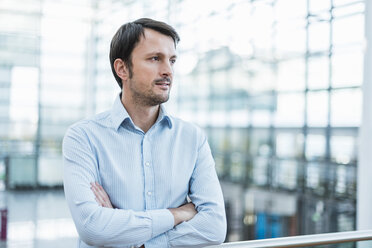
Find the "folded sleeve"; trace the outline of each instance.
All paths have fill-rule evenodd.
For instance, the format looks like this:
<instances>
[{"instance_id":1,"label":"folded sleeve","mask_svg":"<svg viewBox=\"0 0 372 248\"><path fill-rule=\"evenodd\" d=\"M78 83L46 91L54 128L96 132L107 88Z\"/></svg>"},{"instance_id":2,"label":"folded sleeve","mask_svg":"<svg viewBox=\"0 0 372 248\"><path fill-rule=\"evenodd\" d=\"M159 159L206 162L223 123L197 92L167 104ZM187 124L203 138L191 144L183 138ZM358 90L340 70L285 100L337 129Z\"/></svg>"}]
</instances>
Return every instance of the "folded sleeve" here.
<instances>
[{"instance_id":1,"label":"folded sleeve","mask_svg":"<svg viewBox=\"0 0 372 248\"><path fill-rule=\"evenodd\" d=\"M98 205L91 189L90 183L95 181L99 182L98 168L96 155L90 144L89 139L83 129L73 125L67 132L64 138L63 143L64 175L64 184L65 196L73 219L81 240L89 245L97 246L120 247L143 244L147 241L173 228L174 224L174 218L170 211L166 209L143 211L137 211L105 208Z\"/></svg>"}]
</instances>

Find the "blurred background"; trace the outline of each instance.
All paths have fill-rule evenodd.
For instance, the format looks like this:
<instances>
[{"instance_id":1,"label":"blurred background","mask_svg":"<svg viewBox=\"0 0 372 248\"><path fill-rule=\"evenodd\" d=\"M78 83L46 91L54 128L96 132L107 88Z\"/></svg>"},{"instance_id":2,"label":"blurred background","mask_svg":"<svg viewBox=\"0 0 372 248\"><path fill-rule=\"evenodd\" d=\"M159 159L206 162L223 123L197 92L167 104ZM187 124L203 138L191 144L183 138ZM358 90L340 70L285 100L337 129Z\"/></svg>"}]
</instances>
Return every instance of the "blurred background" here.
<instances>
[{"instance_id":1,"label":"blurred background","mask_svg":"<svg viewBox=\"0 0 372 248\"><path fill-rule=\"evenodd\" d=\"M78 120L111 108L114 99L120 90L111 72L108 56L111 38L122 24L144 16L168 22L175 27L182 38L178 47L179 59L176 66L176 76L170 100L166 105L168 112L199 125L207 132L225 197L228 220L227 241L232 241L352 230L356 230L356 191L358 156L358 134L362 119L362 95L365 17L365 2L358 0L233 0L204 1L190 0L105 0L0 0L0 200L2 236L7 229L7 242L2 242L3 247L75 247L77 234L64 200L62 184L63 168L61 152L61 142L67 127ZM342 247L354 247L350 243Z\"/></svg>"}]
</instances>

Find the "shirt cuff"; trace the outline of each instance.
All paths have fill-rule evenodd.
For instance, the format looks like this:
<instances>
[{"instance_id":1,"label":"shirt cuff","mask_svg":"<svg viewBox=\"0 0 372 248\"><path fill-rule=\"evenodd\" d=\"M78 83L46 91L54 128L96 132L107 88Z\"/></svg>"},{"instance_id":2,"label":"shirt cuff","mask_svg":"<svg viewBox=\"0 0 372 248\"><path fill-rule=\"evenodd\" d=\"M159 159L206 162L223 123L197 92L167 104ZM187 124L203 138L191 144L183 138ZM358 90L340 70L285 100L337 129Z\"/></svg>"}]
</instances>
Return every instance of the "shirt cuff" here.
<instances>
[{"instance_id":1,"label":"shirt cuff","mask_svg":"<svg viewBox=\"0 0 372 248\"><path fill-rule=\"evenodd\" d=\"M160 209L158 210L151 210L150 213L152 221L152 238L157 236L173 228L174 224L174 218L172 213L167 209Z\"/></svg>"}]
</instances>

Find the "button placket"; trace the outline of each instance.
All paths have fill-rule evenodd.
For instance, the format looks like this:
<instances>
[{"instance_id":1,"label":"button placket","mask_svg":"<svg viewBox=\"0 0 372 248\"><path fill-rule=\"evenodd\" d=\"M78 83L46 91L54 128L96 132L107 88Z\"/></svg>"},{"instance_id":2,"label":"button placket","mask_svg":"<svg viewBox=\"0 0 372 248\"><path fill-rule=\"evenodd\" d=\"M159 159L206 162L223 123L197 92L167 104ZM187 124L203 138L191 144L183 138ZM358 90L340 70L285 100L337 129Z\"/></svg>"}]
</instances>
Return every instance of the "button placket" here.
<instances>
[{"instance_id":1,"label":"button placket","mask_svg":"<svg viewBox=\"0 0 372 248\"><path fill-rule=\"evenodd\" d=\"M143 140L143 160L144 165L143 167L145 179L144 182L145 186L144 188L146 196L145 197L145 203L146 209L154 209L155 207L155 200L153 196L154 190L154 181L153 168L151 168L151 144L147 135L148 134L145 134Z\"/></svg>"}]
</instances>

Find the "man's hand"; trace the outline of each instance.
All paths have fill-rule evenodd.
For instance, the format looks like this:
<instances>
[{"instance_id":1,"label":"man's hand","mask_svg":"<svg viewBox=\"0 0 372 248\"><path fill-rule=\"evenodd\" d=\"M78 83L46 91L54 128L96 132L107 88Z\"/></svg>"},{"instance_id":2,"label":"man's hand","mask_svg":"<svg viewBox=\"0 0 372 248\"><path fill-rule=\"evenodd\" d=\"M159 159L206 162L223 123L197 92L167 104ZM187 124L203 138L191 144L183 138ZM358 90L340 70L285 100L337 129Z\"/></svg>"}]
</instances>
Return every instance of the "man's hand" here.
<instances>
[{"instance_id":1,"label":"man's hand","mask_svg":"<svg viewBox=\"0 0 372 248\"><path fill-rule=\"evenodd\" d=\"M100 206L109 208L113 208L113 207L109 198L109 197L101 185L96 182L95 183L91 183L91 188L96 198L95 199Z\"/></svg>"},{"instance_id":2,"label":"man's hand","mask_svg":"<svg viewBox=\"0 0 372 248\"><path fill-rule=\"evenodd\" d=\"M173 214L174 218L174 227L182 222L187 221L193 218L197 213L196 209L194 204L190 202L190 203L185 204L177 208L173 208L169 209L172 214Z\"/></svg>"},{"instance_id":3,"label":"man's hand","mask_svg":"<svg viewBox=\"0 0 372 248\"><path fill-rule=\"evenodd\" d=\"M193 218L197 213L196 209L194 204L190 202L183 205L177 208L171 208L169 209L172 214L173 214L174 218L174 227L182 222L187 221ZM96 198L95 199L100 206L109 208L113 208L113 207L109 198L109 197L101 185L97 182L93 183L91 183L91 188Z\"/></svg>"}]
</instances>

